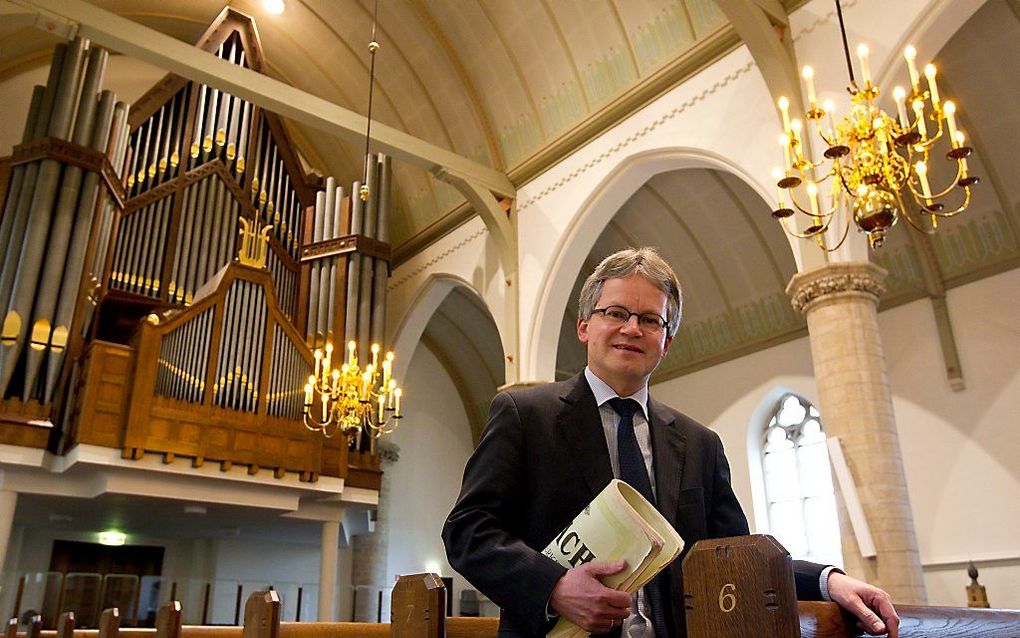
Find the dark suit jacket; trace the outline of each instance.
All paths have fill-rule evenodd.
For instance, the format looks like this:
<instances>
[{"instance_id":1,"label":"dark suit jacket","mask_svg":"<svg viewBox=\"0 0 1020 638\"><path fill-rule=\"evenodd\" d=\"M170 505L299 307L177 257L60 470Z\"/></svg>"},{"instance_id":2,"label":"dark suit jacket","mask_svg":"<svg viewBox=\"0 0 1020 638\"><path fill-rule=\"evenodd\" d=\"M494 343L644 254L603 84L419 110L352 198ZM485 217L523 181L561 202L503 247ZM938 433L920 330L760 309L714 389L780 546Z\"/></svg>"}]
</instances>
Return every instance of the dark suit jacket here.
<instances>
[{"instance_id":1,"label":"dark suit jacket","mask_svg":"<svg viewBox=\"0 0 1020 638\"><path fill-rule=\"evenodd\" d=\"M583 373L567 381L498 394L491 403L489 420L478 446L466 465L461 493L443 528L443 538L451 565L501 608L500 630L506 635L537 638L549 631L545 608L555 584L565 570L540 552L613 478L608 449L596 401ZM714 432L650 397L648 405L658 509L683 537L686 551L699 539L748 534L748 523L732 490L729 469L719 437ZM823 566L795 561L798 595L803 599L820 599L818 579ZM682 601L682 556L668 567L666 601ZM683 605L676 603L665 615L673 624L665 635L685 636Z\"/></svg>"}]
</instances>

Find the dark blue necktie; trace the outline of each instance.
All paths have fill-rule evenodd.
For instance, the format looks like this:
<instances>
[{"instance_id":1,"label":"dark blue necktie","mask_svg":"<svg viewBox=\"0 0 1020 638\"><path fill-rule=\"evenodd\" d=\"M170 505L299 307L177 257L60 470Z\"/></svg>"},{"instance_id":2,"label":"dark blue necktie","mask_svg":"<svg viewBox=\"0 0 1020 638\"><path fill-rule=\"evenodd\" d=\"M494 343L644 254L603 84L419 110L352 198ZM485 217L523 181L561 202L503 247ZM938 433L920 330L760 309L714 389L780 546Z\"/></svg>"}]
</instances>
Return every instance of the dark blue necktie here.
<instances>
[{"instance_id":1,"label":"dark blue necktie","mask_svg":"<svg viewBox=\"0 0 1020 638\"><path fill-rule=\"evenodd\" d=\"M656 501L641 451L636 438L633 422L633 415L641 406L632 399L625 399L617 397L609 400L609 404L620 417L617 434L618 455L620 478L631 485L654 506Z\"/></svg>"},{"instance_id":2,"label":"dark blue necktie","mask_svg":"<svg viewBox=\"0 0 1020 638\"><path fill-rule=\"evenodd\" d=\"M633 415L641 407L635 400L616 397L609 401L610 406L620 417L617 432L617 445L620 479L631 485L654 507L656 502L645 463L634 432ZM665 575L661 574L645 586L649 616L657 636L665 638L668 630L666 624L662 599L661 578Z\"/></svg>"}]
</instances>

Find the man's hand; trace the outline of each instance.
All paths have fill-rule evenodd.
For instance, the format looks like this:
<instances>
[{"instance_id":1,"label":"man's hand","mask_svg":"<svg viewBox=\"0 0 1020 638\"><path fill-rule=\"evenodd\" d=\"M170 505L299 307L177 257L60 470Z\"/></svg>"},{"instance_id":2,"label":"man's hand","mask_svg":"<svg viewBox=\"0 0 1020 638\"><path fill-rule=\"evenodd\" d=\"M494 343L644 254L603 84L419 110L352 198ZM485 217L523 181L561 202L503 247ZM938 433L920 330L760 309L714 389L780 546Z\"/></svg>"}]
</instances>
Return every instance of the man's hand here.
<instances>
[{"instance_id":1,"label":"man's hand","mask_svg":"<svg viewBox=\"0 0 1020 638\"><path fill-rule=\"evenodd\" d=\"M898 638L899 619L889 595L881 589L836 571L831 571L828 581L829 597L842 608L850 612L860 620L858 626L869 634L876 635L888 632L889 638Z\"/></svg>"},{"instance_id":2,"label":"man's hand","mask_svg":"<svg viewBox=\"0 0 1020 638\"><path fill-rule=\"evenodd\" d=\"M609 632L614 626L618 626L630 613L631 597L628 593L608 588L598 580L602 577L619 573L626 565L626 561L620 560L612 563L591 562L567 571L557 582L553 589L550 599L551 609L586 631L597 634Z\"/></svg>"}]
</instances>

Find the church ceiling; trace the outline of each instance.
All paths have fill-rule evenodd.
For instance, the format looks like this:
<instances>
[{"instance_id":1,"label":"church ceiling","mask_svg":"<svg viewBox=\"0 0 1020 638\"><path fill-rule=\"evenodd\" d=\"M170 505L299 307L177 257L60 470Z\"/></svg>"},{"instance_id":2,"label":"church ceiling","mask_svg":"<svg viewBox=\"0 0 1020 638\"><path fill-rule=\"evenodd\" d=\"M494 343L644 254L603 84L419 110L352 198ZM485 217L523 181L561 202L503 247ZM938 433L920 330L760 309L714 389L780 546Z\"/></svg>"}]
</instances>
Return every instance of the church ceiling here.
<instances>
[{"instance_id":1,"label":"church ceiling","mask_svg":"<svg viewBox=\"0 0 1020 638\"><path fill-rule=\"evenodd\" d=\"M490 0L384 0L379 3L377 86L374 114L380 122L504 171L518 183L579 143L577 132L609 112L620 116L638 104L627 101L628 94L661 90L681 74L687 54L726 37L726 47L736 42L713 0L529 0L521 3ZM366 50L371 31L372 0L287 0L283 14L268 15L259 0L236 0L229 5L255 18L271 76L359 113L367 111L369 56ZM460 193L414 166L396 164L394 172L396 191L392 242L397 251L417 237L417 244L470 213ZM223 8L223 0L195 0L173 3L150 0L92 0L93 4L192 44ZM311 166L348 183L361 175L363 145L328 137L301 125L291 125L293 137ZM53 41L27 21L7 20L0 28L0 81L48 64ZM164 75L159 69L148 69L151 82Z\"/></svg>"},{"instance_id":2,"label":"church ceiling","mask_svg":"<svg viewBox=\"0 0 1020 638\"><path fill-rule=\"evenodd\" d=\"M731 44L732 32L711 0L531 0L516 2L485 0L381 0L376 115L381 122L504 171L519 184L582 141L586 130L625 114L635 98L654 98L657 81L680 82L693 57ZM689 295L680 348L675 348L659 374L676 375L801 333L804 324L790 312L783 290L794 270L789 250L762 200L732 176L706 171L681 171L658 176L637 192L607 228L591 253L589 266L619 245L659 244L678 265ZM937 55L943 92L956 96L962 111L960 123L978 152L970 160L971 172L983 178L967 214L943 223L939 235L926 239L898 226L873 258L891 272L885 306L907 302L1020 264L1020 172L1014 170L1020 115L1011 105L1020 101L1020 79L1008 70L1020 67L1020 23L1014 3L988 1ZM238 0L230 5L255 17L271 76L360 113L366 111L371 0L289 0L282 16L267 15L258 0ZM397 259L472 214L457 191L414 166L396 163L393 238ZM7 16L0 24L0 91L10 112L25 113L31 85L43 81L54 39L35 28L30 20ZM95 4L189 43L195 41L223 7L221 0L196 0L171 4L145 0L93 0ZM348 183L360 176L362 147L292 124L288 127L307 165ZM162 70L116 55L111 61L106 82L125 99L134 100L164 75ZM559 374L579 369L573 322L568 313L561 339ZM23 124L10 117L11 126L0 126L0 154L8 153Z\"/></svg>"},{"instance_id":3,"label":"church ceiling","mask_svg":"<svg viewBox=\"0 0 1020 638\"><path fill-rule=\"evenodd\" d=\"M650 179L623 206L597 240L582 271L586 274L607 254L629 246L656 245L677 270L685 291L683 322L671 351L652 379L655 383L806 334L804 321L791 308L784 288L796 269L785 237L770 216L770 206L740 180L726 173L701 169L667 172ZM1020 68L1020 15L1006 2L987 2L936 54L944 94L954 96L964 114L959 120L976 152L969 160L970 173L982 177L966 213L939 223L939 232L930 237L916 233L903 223L894 228L881 248L872 252L872 258L890 272L881 309L945 293L955 286L1020 266L1020 176L1015 160L1020 132L1020 116L1013 106L1020 98L1020 75L1001 70ZM565 378L584 367L585 354L576 337L576 301L583 278L578 276L560 332L556 377ZM932 180L944 184L950 177ZM907 77L894 80L906 84Z\"/></svg>"}]
</instances>

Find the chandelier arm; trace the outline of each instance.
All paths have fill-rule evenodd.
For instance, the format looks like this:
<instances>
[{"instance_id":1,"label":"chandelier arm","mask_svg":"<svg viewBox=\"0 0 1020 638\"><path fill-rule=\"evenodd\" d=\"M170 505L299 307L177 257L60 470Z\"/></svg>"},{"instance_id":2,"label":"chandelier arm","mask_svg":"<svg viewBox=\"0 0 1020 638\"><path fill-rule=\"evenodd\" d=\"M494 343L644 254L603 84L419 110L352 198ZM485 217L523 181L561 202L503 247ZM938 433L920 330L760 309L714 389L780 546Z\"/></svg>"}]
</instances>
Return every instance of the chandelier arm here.
<instances>
[{"instance_id":1,"label":"chandelier arm","mask_svg":"<svg viewBox=\"0 0 1020 638\"><path fill-rule=\"evenodd\" d=\"M925 207L922 203L922 200L929 200L933 202L945 197L958 186L957 182L962 171L958 171L957 179L950 183L950 185L943 190L937 193L932 193L927 198L923 193L918 193L914 187L912 178L907 180L907 185L914 199L918 206Z\"/></svg>"},{"instance_id":2,"label":"chandelier arm","mask_svg":"<svg viewBox=\"0 0 1020 638\"><path fill-rule=\"evenodd\" d=\"M817 168L821 166L825 163L825 159L813 162L803 159L798 163L797 167L800 172L802 176L806 177L808 171L813 171Z\"/></svg>"},{"instance_id":3,"label":"chandelier arm","mask_svg":"<svg viewBox=\"0 0 1020 638\"><path fill-rule=\"evenodd\" d=\"M828 228L828 224L823 225L819 230L808 233L802 233L790 228L785 219L780 219L780 222L783 226L785 232L799 239L808 239L816 237L819 235L824 233Z\"/></svg>"},{"instance_id":4,"label":"chandelier arm","mask_svg":"<svg viewBox=\"0 0 1020 638\"><path fill-rule=\"evenodd\" d=\"M951 211L940 211L936 212L932 211L925 211L941 218L948 218L953 217L964 211L969 205L971 194L970 187L963 187L965 191L965 197L963 203L957 208Z\"/></svg>"},{"instance_id":5,"label":"chandelier arm","mask_svg":"<svg viewBox=\"0 0 1020 638\"><path fill-rule=\"evenodd\" d=\"M813 216L809 211L804 209L796 200L796 196L793 189L789 189L790 199L794 210L809 216Z\"/></svg>"},{"instance_id":6,"label":"chandelier arm","mask_svg":"<svg viewBox=\"0 0 1020 638\"><path fill-rule=\"evenodd\" d=\"M826 212L820 211L817 213L804 209L801 205L796 202L793 194L791 191L791 203L793 204L795 211L812 218L827 219L831 218L836 213L835 208Z\"/></svg>"},{"instance_id":7,"label":"chandelier arm","mask_svg":"<svg viewBox=\"0 0 1020 638\"><path fill-rule=\"evenodd\" d=\"M943 126L941 117L936 117L934 120L937 126L937 128L933 135L928 135L923 139L911 145L916 152L922 152L927 155L928 150L938 142L943 136ZM937 113L933 113L933 115L942 113L940 111ZM915 127L917 124L915 120ZM919 151L917 147L921 148Z\"/></svg>"},{"instance_id":8,"label":"chandelier arm","mask_svg":"<svg viewBox=\"0 0 1020 638\"><path fill-rule=\"evenodd\" d=\"M333 428L333 429L330 433L330 426L335 424L331 421L319 421L312 416L307 405L304 414L303 423L308 430L319 432L327 439L332 438L336 434L338 426Z\"/></svg>"},{"instance_id":9,"label":"chandelier arm","mask_svg":"<svg viewBox=\"0 0 1020 638\"><path fill-rule=\"evenodd\" d=\"M928 228L921 225L913 219L913 214L906 211L905 207L903 216L911 227L917 231L927 235L932 235L936 232L934 228Z\"/></svg>"},{"instance_id":10,"label":"chandelier arm","mask_svg":"<svg viewBox=\"0 0 1020 638\"><path fill-rule=\"evenodd\" d=\"M815 182L818 186L819 185L823 184L833 177L833 172L834 171L830 170L820 179Z\"/></svg>"},{"instance_id":11,"label":"chandelier arm","mask_svg":"<svg viewBox=\"0 0 1020 638\"><path fill-rule=\"evenodd\" d=\"M848 235L850 225L848 220L844 225L844 230L842 236L839 241L834 247L830 248L823 246L823 250L826 250L826 252L833 252L837 250L842 246L846 239Z\"/></svg>"},{"instance_id":12,"label":"chandelier arm","mask_svg":"<svg viewBox=\"0 0 1020 638\"><path fill-rule=\"evenodd\" d=\"M931 197L932 200L940 199L946 196L956 188L962 176L962 166L958 160L957 165L957 175L944 190L938 193L933 193Z\"/></svg>"},{"instance_id":13,"label":"chandelier arm","mask_svg":"<svg viewBox=\"0 0 1020 638\"><path fill-rule=\"evenodd\" d=\"M842 170L836 170L837 169L842 168L841 166L833 168L837 173L840 179L842 185L849 198L856 199L854 192L846 182L846 178ZM849 205L849 199L848 202Z\"/></svg>"},{"instance_id":14,"label":"chandelier arm","mask_svg":"<svg viewBox=\"0 0 1020 638\"><path fill-rule=\"evenodd\" d=\"M897 202L902 213L908 224L917 231L927 235L933 235L936 229L924 227L914 220L913 215L904 204L903 200L898 191L895 195Z\"/></svg>"}]
</instances>

